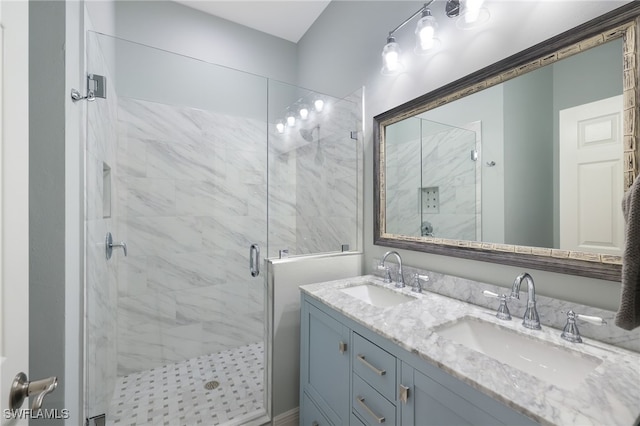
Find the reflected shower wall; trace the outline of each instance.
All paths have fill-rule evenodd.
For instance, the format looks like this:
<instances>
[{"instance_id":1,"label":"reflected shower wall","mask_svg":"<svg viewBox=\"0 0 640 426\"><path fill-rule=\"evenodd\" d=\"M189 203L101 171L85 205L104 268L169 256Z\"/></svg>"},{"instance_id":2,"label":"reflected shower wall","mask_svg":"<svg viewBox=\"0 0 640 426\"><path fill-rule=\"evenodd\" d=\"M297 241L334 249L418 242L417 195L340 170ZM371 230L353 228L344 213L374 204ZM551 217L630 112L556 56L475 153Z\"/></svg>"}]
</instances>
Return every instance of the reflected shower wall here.
<instances>
[{"instance_id":1,"label":"reflected shower wall","mask_svg":"<svg viewBox=\"0 0 640 426\"><path fill-rule=\"evenodd\" d=\"M479 162L472 159L471 152L480 149L480 123L470 123L469 130L415 117L395 123L387 128L385 157L386 177L386 231L395 234L481 241L480 183L481 169Z\"/></svg>"}]
</instances>

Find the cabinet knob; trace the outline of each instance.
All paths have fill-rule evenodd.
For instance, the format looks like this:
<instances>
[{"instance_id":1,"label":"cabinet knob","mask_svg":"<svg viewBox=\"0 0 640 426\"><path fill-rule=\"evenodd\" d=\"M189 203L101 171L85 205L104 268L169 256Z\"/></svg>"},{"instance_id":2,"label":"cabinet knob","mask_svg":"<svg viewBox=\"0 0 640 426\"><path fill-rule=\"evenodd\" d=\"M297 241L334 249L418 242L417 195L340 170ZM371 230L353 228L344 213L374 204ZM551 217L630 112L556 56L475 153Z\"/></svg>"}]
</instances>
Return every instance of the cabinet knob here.
<instances>
[{"instance_id":1,"label":"cabinet knob","mask_svg":"<svg viewBox=\"0 0 640 426\"><path fill-rule=\"evenodd\" d=\"M340 341L339 344L339 351L342 355L343 354L346 352L347 348L347 343Z\"/></svg>"}]
</instances>

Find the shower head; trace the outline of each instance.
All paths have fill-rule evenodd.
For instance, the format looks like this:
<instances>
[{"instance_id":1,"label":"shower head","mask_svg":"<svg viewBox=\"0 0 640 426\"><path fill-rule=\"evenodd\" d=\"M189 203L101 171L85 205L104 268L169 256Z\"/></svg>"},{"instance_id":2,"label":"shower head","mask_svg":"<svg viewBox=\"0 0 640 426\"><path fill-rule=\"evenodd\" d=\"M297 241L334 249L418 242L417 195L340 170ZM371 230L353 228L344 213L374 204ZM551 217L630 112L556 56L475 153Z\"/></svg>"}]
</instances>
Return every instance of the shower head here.
<instances>
[{"instance_id":1,"label":"shower head","mask_svg":"<svg viewBox=\"0 0 640 426\"><path fill-rule=\"evenodd\" d=\"M309 142L313 142L313 131L317 129L319 130L320 126L318 125L310 129L306 129L302 128L300 130L300 134L303 138L304 139Z\"/></svg>"}]
</instances>

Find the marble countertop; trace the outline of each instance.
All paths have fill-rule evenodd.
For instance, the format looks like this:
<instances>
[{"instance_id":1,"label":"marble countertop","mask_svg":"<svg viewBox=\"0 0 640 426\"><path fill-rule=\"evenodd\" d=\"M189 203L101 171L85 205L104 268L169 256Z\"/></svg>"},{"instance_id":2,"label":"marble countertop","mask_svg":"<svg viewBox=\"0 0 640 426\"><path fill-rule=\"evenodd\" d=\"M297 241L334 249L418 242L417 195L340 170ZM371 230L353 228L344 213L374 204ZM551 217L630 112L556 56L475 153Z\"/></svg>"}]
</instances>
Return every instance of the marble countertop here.
<instances>
[{"instance_id":1,"label":"marble countertop","mask_svg":"<svg viewBox=\"0 0 640 426\"><path fill-rule=\"evenodd\" d=\"M568 425L633 425L640 417L640 354L586 338L582 344L569 343L560 337L561 330L543 326L543 330L530 330L523 327L516 311L512 321L503 321L495 318L495 311L430 292L416 293L410 291L410 287L398 289L373 275L300 286L304 293L320 301L358 323L422 358L484 393L543 424ZM479 318L573 351L600 359L602 363L584 379L580 386L572 390L563 389L438 335L433 330L442 325L468 316ZM385 308L377 307L338 291L343 288L363 283L367 282L412 296L416 300Z\"/></svg>"}]
</instances>

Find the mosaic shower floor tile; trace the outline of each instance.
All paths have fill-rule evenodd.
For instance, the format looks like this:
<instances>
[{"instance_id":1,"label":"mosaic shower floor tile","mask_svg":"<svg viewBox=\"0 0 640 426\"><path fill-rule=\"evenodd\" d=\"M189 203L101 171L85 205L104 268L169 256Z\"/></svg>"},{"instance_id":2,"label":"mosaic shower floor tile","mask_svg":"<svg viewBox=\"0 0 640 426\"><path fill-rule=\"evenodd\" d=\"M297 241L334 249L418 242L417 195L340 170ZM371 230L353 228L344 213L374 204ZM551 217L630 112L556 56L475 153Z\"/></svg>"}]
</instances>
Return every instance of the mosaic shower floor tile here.
<instances>
[{"instance_id":1,"label":"mosaic shower floor tile","mask_svg":"<svg viewBox=\"0 0 640 426\"><path fill-rule=\"evenodd\" d=\"M264 382L264 349L262 342L191 359L178 363L155 368L141 372L118 378L107 416L107 426L125 426L159 425L173 426L212 425L240 425L265 413L263 388Z\"/></svg>"}]
</instances>

